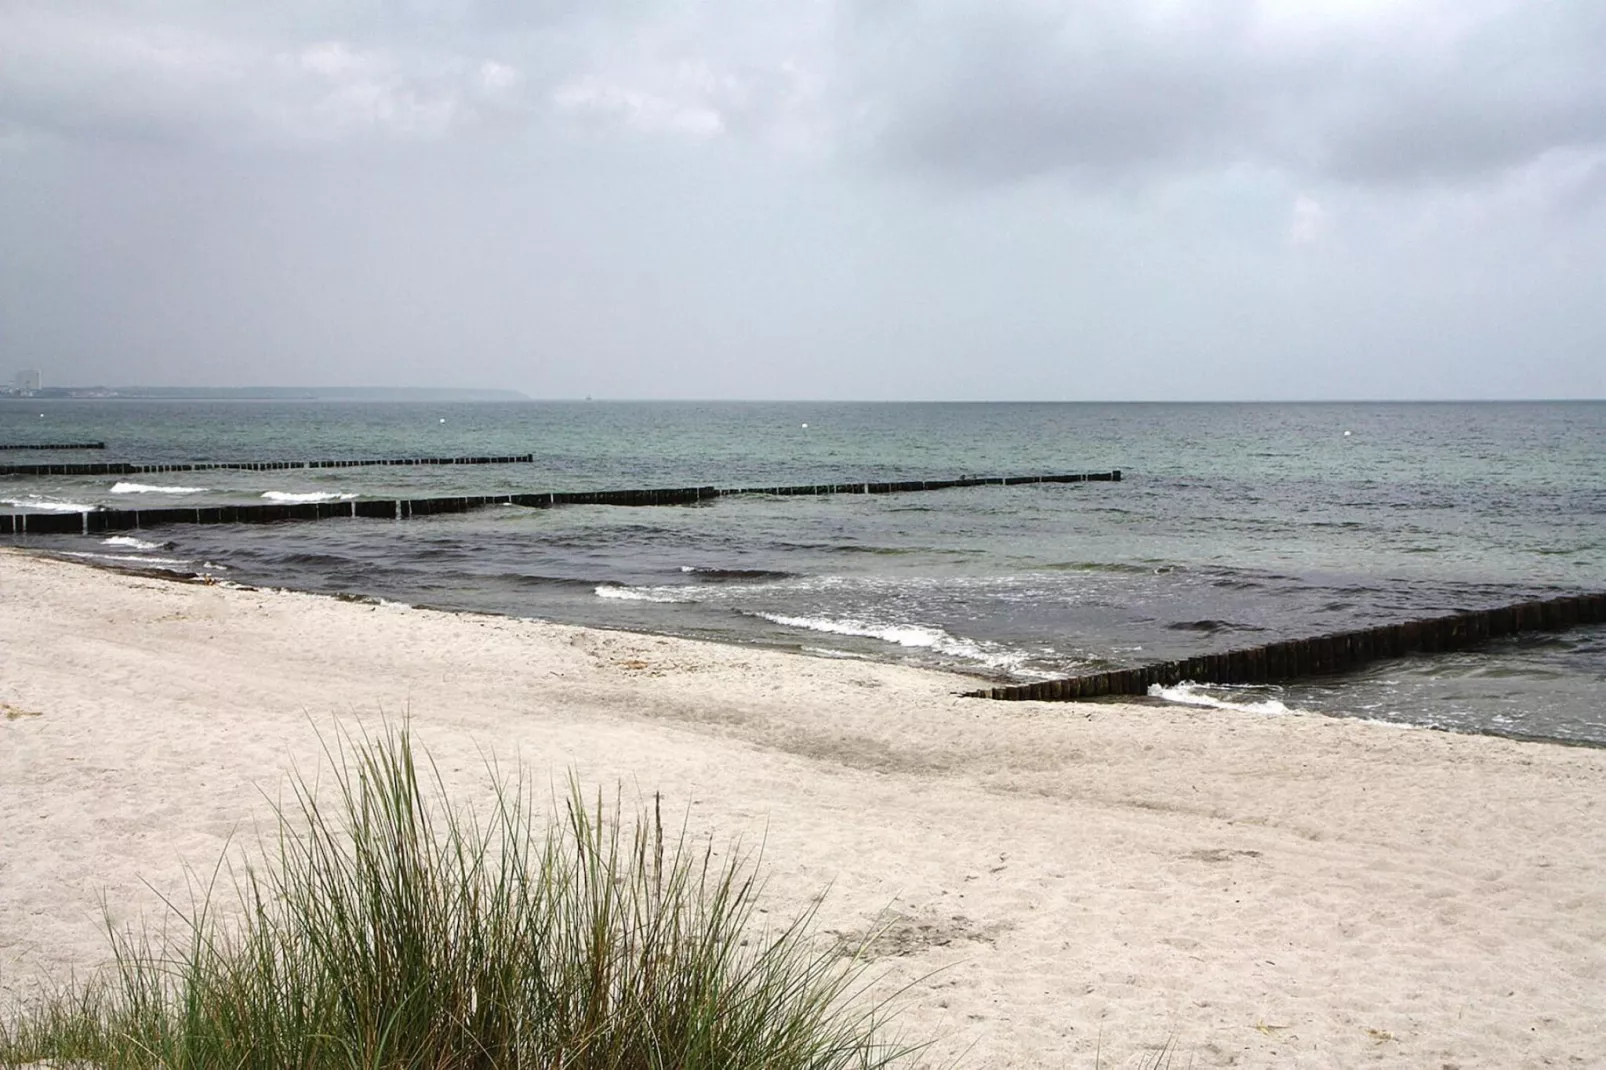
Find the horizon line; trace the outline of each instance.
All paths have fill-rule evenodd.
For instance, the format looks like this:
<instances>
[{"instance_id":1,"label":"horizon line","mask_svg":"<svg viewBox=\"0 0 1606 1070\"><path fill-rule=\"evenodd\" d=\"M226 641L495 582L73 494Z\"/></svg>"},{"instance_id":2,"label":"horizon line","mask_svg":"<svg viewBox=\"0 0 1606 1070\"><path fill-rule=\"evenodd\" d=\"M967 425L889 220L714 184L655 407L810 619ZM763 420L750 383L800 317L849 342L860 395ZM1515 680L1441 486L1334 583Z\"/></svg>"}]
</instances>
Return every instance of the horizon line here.
<instances>
[{"instance_id":1,"label":"horizon line","mask_svg":"<svg viewBox=\"0 0 1606 1070\"><path fill-rule=\"evenodd\" d=\"M388 392L462 394L485 393L518 394L517 398L483 399L486 403L526 401L543 403L640 404L1010 404L1496 404L1527 403L1606 403L1606 396L1425 397L1149 398L886 398L688 397L599 397L592 395L541 396L511 387L378 386L276 386L254 385L220 387L210 386L61 386L45 388L52 391L212 391L238 394L251 391L325 393L356 392ZM127 400L163 400L154 398L72 397L0 393L0 399L42 401ZM166 400L319 400L315 398L217 398L201 399L174 398Z\"/></svg>"}]
</instances>

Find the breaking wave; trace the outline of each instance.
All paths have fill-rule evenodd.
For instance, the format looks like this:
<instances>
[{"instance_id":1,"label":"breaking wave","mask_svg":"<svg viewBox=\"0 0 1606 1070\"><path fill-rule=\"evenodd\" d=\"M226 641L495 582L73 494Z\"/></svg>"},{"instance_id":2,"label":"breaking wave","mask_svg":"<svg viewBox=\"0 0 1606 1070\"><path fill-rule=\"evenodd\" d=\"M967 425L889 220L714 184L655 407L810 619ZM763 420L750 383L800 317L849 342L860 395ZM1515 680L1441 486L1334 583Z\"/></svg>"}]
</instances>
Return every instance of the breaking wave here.
<instances>
[{"instance_id":1,"label":"breaking wave","mask_svg":"<svg viewBox=\"0 0 1606 1070\"><path fill-rule=\"evenodd\" d=\"M1178 704L1267 715L1280 715L1309 712L1289 707L1277 699L1237 702L1216 697L1201 690L1200 685L1189 682L1184 682L1173 686L1151 685L1147 694Z\"/></svg>"},{"instance_id":2,"label":"breaking wave","mask_svg":"<svg viewBox=\"0 0 1606 1070\"><path fill-rule=\"evenodd\" d=\"M677 603L686 601L686 599L680 598L662 588L654 589L640 588L608 584L596 586L594 592L598 597L609 599L658 603Z\"/></svg>"},{"instance_id":3,"label":"breaking wave","mask_svg":"<svg viewBox=\"0 0 1606 1070\"><path fill-rule=\"evenodd\" d=\"M164 545L130 536L113 536L102 540L102 544L108 546L150 551L164 549Z\"/></svg>"},{"instance_id":4,"label":"breaking wave","mask_svg":"<svg viewBox=\"0 0 1606 1070\"><path fill-rule=\"evenodd\" d=\"M94 512L96 507L91 505L86 505L49 499L34 495L30 495L22 498L10 498L0 499L0 504L8 505L23 509L29 509L47 512Z\"/></svg>"},{"instance_id":5,"label":"breaking wave","mask_svg":"<svg viewBox=\"0 0 1606 1070\"><path fill-rule=\"evenodd\" d=\"M838 619L819 617L798 617L759 612L752 615L783 626L825 633L867 638L914 649L925 649L953 658L980 664L995 670L1008 671L1017 669L1025 658L1024 652L1006 650L953 635L940 628L898 624L882 624L854 619Z\"/></svg>"},{"instance_id":6,"label":"breaking wave","mask_svg":"<svg viewBox=\"0 0 1606 1070\"><path fill-rule=\"evenodd\" d=\"M333 501L346 501L355 499L359 496L354 493L320 492L297 493L282 491L268 491L261 494L262 498L277 502L288 503L311 503Z\"/></svg>"},{"instance_id":7,"label":"breaking wave","mask_svg":"<svg viewBox=\"0 0 1606 1070\"><path fill-rule=\"evenodd\" d=\"M120 481L113 485L110 492L114 494L130 494L153 493L178 495L185 494L203 493L209 488L177 485L166 486L160 485L151 485Z\"/></svg>"}]
</instances>

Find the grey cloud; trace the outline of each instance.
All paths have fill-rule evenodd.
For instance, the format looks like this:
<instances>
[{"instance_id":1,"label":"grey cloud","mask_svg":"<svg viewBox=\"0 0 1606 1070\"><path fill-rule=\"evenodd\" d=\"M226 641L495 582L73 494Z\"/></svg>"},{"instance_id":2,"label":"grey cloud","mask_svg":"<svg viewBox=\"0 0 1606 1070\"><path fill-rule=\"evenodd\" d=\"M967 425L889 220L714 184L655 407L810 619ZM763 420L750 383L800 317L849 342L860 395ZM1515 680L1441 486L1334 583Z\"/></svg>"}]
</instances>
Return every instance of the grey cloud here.
<instances>
[{"instance_id":1,"label":"grey cloud","mask_svg":"<svg viewBox=\"0 0 1606 1070\"><path fill-rule=\"evenodd\" d=\"M833 128L825 82L831 7L820 1L759 12L735 2L689 5L661 0L552 0L524 5L507 0L398 0L391 2L286 0L281 4L208 5L195 0L137 0L120 6L83 0L20 0L0 13L0 123L70 137L184 140L206 143L291 143L368 137L433 137L508 119L538 120L543 116L632 131L707 137L717 135L819 153Z\"/></svg>"},{"instance_id":2,"label":"grey cloud","mask_svg":"<svg viewBox=\"0 0 1606 1070\"><path fill-rule=\"evenodd\" d=\"M297 22L293 4L268 19L274 8L219 8L149 1L120 8L84 3L21 3L0 12L0 122L64 137L145 139L236 143L317 141L354 137L431 137L529 109L528 78L492 36L443 32L430 35L412 20L398 17L373 23L374 5L333 4Z\"/></svg>"},{"instance_id":3,"label":"grey cloud","mask_svg":"<svg viewBox=\"0 0 1606 1070\"><path fill-rule=\"evenodd\" d=\"M549 114L595 126L702 139L725 136L820 157L836 154L964 181L988 183L1064 173L1093 184L1204 173L1245 166L1283 173L1302 183L1407 184L1480 179L1570 155L1606 159L1606 0L1532 5L1510 0L1417 0L1368 8L1342 4L1281 5L1235 0L1177 4L1151 0L841 0L758 7L730 0L691 5L663 0L393 0L286 0L281 5L209 4L194 0L139 0L115 6L82 0L20 0L0 11L0 123L33 129L215 140L435 137L466 127Z\"/></svg>"},{"instance_id":4,"label":"grey cloud","mask_svg":"<svg viewBox=\"0 0 1606 1070\"><path fill-rule=\"evenodd\" d=\"M870 148L888 159L984 179L1021 177L1056 169L1106 171L1209 160L1232 152L1229 131L1252 127L1259 77L1203 35L1176 33L1144 35L1122 5L1084 5L1074 15L1021 4L946 14L880 4L864 25L859 88L867 101Z\"/></svg>"},{"instance_id":5,"label":"grey cloud","mask_svg":"<svg viewBox=\"0 0 1606 1070\"><path fill-rule=\"evenodd\" d=\"M579 130L611 140L613 135L702 144L725 142L741 150L790 160L823 160L833 156L839 124L831 81L833 59L829 45L833 7L827 0L809 0L782 7L758 9L735 0L714 0L705 4L656 4L632 10L627 21L575 21L563 60L564 73L549 85L549 115L566 133Z\"/></svg>"},{"instance_id":6,"label":"grey cloud","mask_svg":"<svg viewBox=\"0 0 1606 1070\"><path fill-rule=\"evenodd\" d=\"M1144 4L1112 0L1061 7L1018 2L949 11L879 0L857 20L865 34L857 54L859 88L871 104L868 149L887 162L970 180L1010 180L1056 171L1098 180L1244 165L1281 170L1303 179L1387 184L1482 177L1531 164L1557 150L1606 152L1606 4L1585 0L1564 4L1443 7L1423 3L1381 10L1375 17L1343 19L1284 15L1281 24L1268 21L1268 9L1237 0L1157 11Z\"/></svg>"},{"instance_id":7,"label":"grey cloud","mask_svg":"<svg viewBox=\"0 0 1606 1070\"><path fill-rule=\"evenodd\" d=\"M1324 166L1338 177L1362 181L1450 180L1528 165L1554 152L1606 151L1606 4L1582 0L1569 4L1519 5L1478 25L1443 52L1359 58L1355 77L1329 105L1334 113Z\"/></svg>"}]
</instances>

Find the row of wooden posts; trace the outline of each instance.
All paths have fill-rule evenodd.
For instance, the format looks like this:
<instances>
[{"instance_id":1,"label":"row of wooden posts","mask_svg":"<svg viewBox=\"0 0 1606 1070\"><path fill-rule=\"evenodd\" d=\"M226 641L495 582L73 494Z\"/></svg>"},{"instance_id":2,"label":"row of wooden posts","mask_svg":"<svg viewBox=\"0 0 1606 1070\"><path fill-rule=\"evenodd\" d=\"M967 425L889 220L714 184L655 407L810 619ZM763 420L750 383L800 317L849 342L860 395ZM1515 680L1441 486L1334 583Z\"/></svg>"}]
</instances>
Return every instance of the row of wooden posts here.
<instances>
[{"instance_id":1,"label":"row of wooden posts","mask_svg":"<svg viewBox=\"0 0 1606 1070\"><path fill-rule=\"evenodd\" d=\"M1151 687L1184 683L1257 684L1346 671L1375 660L1419 652L1451 652L1522 631L1549 630L1606 622L1606 592L1559 597L1268 644L1243 649L1030 684L993 687L965 693L970 697L1004 700L1066 701L1107 696L1146 694ZM143 529L173 524L255 524L347 518L401 519L464 512L497 505L545 508L567 505L653 506L691 504L724 496L769 495L887 494L992 485L1121 481L1120 470L1073 474L820 484L723 489L711 486L638 490L555 492L398 500L376 499L49 513L0 513L0 534L90 534ZM355 462L259 462L211 467L251 467L257 471L283 467L339 467L374 464L528 463L527 455L514 458L421 459ZM142 466L141 471L192 470L179 467Z\"/></svg>"},{"instance_id":2,"label":"row of wooden posts","mask_svg":"<svg viewBox=\"0 0 1606 1070\"><path fill-rule=\"evenodd\" d=\"M517 464L534 463L534 454L504 456L487 456L285 461L196 462L159 464L138 464L117 462L95 463L65 463L30 465L0 465L0 476L94 476L148 474L221 470L267 471L392 466L431 466Z\"/></svg>"},{"instance_id":3,"label":"row of wooden posts","mask_svg":"<svg viewBox=\"0 0 1606 1070\"><path fill-rule=\"evenodd\" d=\"M1606 622L1606 592L1564 596L1287 641L1148 665L1021 685L993 687L966 693L970 697L1006 700L1071 701L1104 696L1145 695L1152 686L1172 686L1183 682L1225 684L1259 684L1348 671L1370 662L1420 652L1448 652L1477 646L1491 639L1527 631L1550 631Z\"/></svg>"},{"instance_id":4,"label":"row of wooden posts","mask_svg":"<svg viewBox=\"0 0 1606 1070\"><path fill-rule=\"evenodd\" d=\"M636 490L557 492L447 497L404 500L370 499L318 502L249 504L121 510L95 510L67 513L0 513L0 534L90 534L143 529L175 524L257 524L349 518L395 519L465 512L498 505L544 508L568 505L655 506L691 504L724 496L769 495L886 494L976 486L1119 481L1122 474L1118 471L1007 477L965 477L948 480L844 483L726 489L711 486Z\"/></svg>"},{"instance_id":5,"label":"row of wooden posts","mask_svg":"<svg viewBox=\"0 0 1606 1070\"><path fill-rule=\"evenodd\" d=\"M26 443L18 444L10 444L0 443L0 451L30 450L41 451L103 450L107 445L103 442L85 442L77 443L31 444Z\"/></svg>"}]
</instances>

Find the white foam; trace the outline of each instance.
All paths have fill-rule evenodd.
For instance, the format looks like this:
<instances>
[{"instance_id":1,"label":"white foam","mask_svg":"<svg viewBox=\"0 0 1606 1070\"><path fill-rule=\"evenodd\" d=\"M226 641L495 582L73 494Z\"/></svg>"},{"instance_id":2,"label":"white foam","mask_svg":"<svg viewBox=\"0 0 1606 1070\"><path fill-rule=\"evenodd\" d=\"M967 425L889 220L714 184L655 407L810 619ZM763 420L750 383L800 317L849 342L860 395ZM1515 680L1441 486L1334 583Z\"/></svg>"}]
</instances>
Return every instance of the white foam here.
<instances>
[{"instance_id":1,"label":"white foam","mask_svg":"<svg viewBox=\"0 0 1606 1070\"><path fill-rule=\"evenodd\" d=\"M941 630L909 625L881 625L849 619L839 620L827 618L795 617L758 612L759 617L784 626L823 632L876 639L902 646L921 648L937 648L952 637Z\"/></svg>"},{"instance_id":2,"label":"white foam","mask_svg":"<svg viewBox=\"0 0 1606 1070\"><path fill-rule=\"evenodd\" d=\"M816 656L835 659L867 661L872 659L867 655L855 652L838 650L830 648L805 645L801 648L802 652Z\"/></svg>"},{"instance_id":3,"label":"white foam","mask_svg":"<svg viewBox=\"0 0 1606 1070\"><path fill-rule=\"evenodd\" d=\"M600 585L594 589L596 596L607 599L661 603L677 603L686 601L660 589L656 590L652 589L610 585Z\"/></svg>"},{"instance_id":4,"label":"white foam","mask_svg":"<svg viewBox=\"0 0 1606 1070\"><path fill-rule=\"evenodd\" d=\"M162 548L161 544L151 542L130 536L112 536L101 541L103 545L141 550L156 550Z\"/></svg>"},{"instance_id":5,"label":"white foam","mask_svg":"<svg viewBox=\"0 0 1606 1070\"><path fill-rule=\"evenodd\" d=\"M20 508L49 512L95 512L95 506L64 502L41 498L35 495L31 495L24 498L12 498L0 499L0 503Z\"/></svg>"},{"instance_id":6,"label":"white foam","mask_svg":"<svg viewBox=\"0 0 1606 1070\"><path fill-rule=\"evenodd\" d=\"M111 488L111 494L138 494L142 493L185 494L204 493L208 488L176 485L167 486L157 485L150 485L120 481Z\"/></svg>"},{"instance_id":7,"label":"white foam","mask_svg":"<svg viewBox=\"0 0 1606 1070\"><path fill-rule=\"evenodd\" d=\"M1275 699L1247 702L1234 702L1214 697L1197 689L1201 686L1188 681L1169 687L1157 684L1149 686L1148 695L1179 704L1276 716L1308 712L1290 707Z\"/></svg>"},{"instance_id":8,"label":"white foam","mask_svg":"<svg viewBox=\"0 0 1606 1070\"><path fill-rule=\"evenodd\" d=\"M783 626L828 633L873 639L913 649L928 649L947 656L974 662L996 669L1005 670L1017 668L1026 655L1022 652L1000 650L952 635L941 629L916 625L880 624L860 620L786 616L778 614L756 613L758 617Z\"/></svg>"},{"instance_id":9,"label":"white foam","mask_svg":"<svg viewBox=\"0 0 1606 1070\"><path fill-rule=\"evenodd\" d=\"M339 500L343 501L352 500L358 497L356 493L345 494L333 492L320 492L298 493L279 491L267 491L260 496L271 501L290 503L309 503Z\"/></svg>"},{"instance_id":10,"label":"white foam","mask_svg":"<svg viewBox=\"0 0 1606 1070\"><path fill-rule=\"evenodd\" d=\"M187 559L170 558L141 555L127 555L64 551L62 556L112 562L124 562L163 567L179 567L191 565L191 561Z\"/></svg>"}]
</instances>

